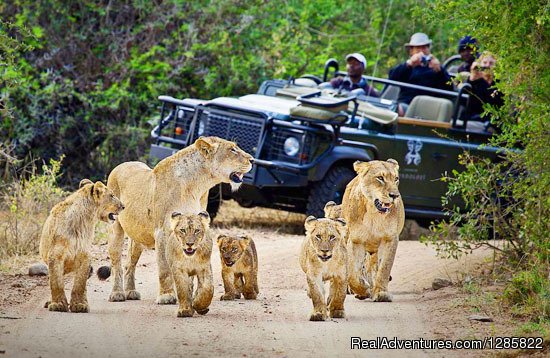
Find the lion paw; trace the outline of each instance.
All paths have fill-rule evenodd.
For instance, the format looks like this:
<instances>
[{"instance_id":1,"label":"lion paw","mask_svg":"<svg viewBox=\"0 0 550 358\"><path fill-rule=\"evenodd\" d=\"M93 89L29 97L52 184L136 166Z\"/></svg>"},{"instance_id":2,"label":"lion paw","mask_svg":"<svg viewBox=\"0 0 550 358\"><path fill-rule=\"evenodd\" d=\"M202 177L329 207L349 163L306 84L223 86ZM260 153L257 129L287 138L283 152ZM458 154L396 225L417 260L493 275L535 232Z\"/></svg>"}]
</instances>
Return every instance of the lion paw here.
<instances>
[{"instance_id":1,"label":"lion paw","mask_svg":"<svg viewBox=\"0 0 550 358\"><path fill-rule=\"evenodd\" d=\"M68 304L65 302L51 302L48 307L49 311L66 312L68 311Z\"/></svg>"},{"instance_id":2,"label":"lion paw","mask_svg":"<svg viewBox=\"0 0 550 358\"><path fill-rule=\"evenodd\" d=\"M251 293L245 293L243 294L245 299L248 300L255 300L257 297L257 293L253 292Z\"/></svg>"},{"instance_id":3,"label":"lion paw","mask_svg":"<svg viewBox=\"0 0 550 358\"><path fill-rule=\"evenodd\" d=\"M166 293L168 294L163 294L158 296L156 300L156 303L160 305L176 304L177 300L177 299L175 295L171 293Z\"/></svg>"},{"instance_id":4,"label":"lion paw","mask_svg":"<svg viewBox=\"0 0 550 358\"><path fill-rule=\"evenodd\" d=\"M345 318L345 314L344 310L332 310L330 313L330 317L333 318Z\"/></svg>"},{"instance_id":5,"label":"lion paw","mask_svg":"<svg viewBox=\"0 0 550 358\"><path fill-rule=\"evenodd\" d=\"M74 313L87 313L89 312L89 308L87 303L72 303L71 301L70 307L70 311Z\"/></svg>"},{"instance_id":6,"label":"lion paw","mask_svg":"<svg viewBox=\"0 0 550 358\"><path fill-rule=\"evenodd\" d=\"M44 305L44 308L48 308L51 302L52 301L46 301Z\"/></svg>"},{"instance_id":7,"label":"lion paw","mask_svg":"<svg viewBox=\"0 0 550 358\"><path fill-rule=\"evenodd\" d=\"M226 293L220 297L220 300L224 301L227 300L232 300L236 299L236 294L230 293ZM239 293L239 297L240 299L240 295Z\"/></svg>"},{"instance_id":8,"label":"lion paw","mask_svg":"<svg viewBox=\"0 0 550 358\"><path fill-rule=\"evenodd\" d=\"M141 298L140 294L138 291L134 290L131 290L126 292L126 300L140 300Z\"/></svg>"},{"instance_id":9,"label":"lion paw","mask_svg":"<svg viewBox=\"0 0 550 358\"><path fill-rule=\"evenodd\" d=\"M194 313L194 310L192 309L179 309L177 312L177 317L192 317Z\"/></svg>"},{"instance_id":10,"label":"lion paw","mask_svg":"<svg viewBox=\"0 0 550 358\"><path fill-rule=\"evenodd\" d=\"M392 295L387 292L381 291L383 292L379 292L374 295L373 300L375 302L392 302L393 298L392 299Z\"/></svg>"},{"instance_id":11,"label":"lion paw","mask_svg":"<svg viewBox=\"0 0 550 358\"><path fill-rule=\"evenodd\" d=\"M204 315L208 313L209 312L209 308L206 308L202 309L195 309L196 312L200 315Z\"/></svg>"},{"instance_id":12,"label":"lion paw","mask_svg":"<svg viewBox=\"0 0 550 358\"><path fill-rule=\"evenodd\" d=\"M370 297L369 295L365 296L359 295L355 295L355 298L359 300L364 300L369 298Z\"/></svg>"},{"instance_id":13,"label":"lion paw","mask_svg":"<svg viewBox=\"0 0 550 358\"><path fill-rule=\"evenodd\" d=\"M122 302L126 300L124 292L120 291L112 291L109 297L109 301L112 302Z\"/></svg>"},{"instance_id":14,"label":"lion paw","mask_svg":"<svg viewBox=\"0 0 550 358\"><path fill-rule=\"evenodd\" d=\"M312 313L309 320L312 321L325 321L326 319L326 314L321 312L316 312Z\"/></svg>"}]
</instances>

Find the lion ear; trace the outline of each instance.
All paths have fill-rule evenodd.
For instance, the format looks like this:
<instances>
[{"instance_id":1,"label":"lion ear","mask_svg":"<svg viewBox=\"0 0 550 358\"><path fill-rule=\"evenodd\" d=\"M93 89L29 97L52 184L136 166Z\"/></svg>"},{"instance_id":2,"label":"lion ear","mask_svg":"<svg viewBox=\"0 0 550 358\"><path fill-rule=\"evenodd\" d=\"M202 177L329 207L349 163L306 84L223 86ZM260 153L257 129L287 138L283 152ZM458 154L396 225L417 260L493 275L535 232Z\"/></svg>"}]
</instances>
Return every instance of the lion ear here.
<instances>
[{"instance_id":1,"label":"lion ear","mask_svg":"<svg viewBox=\"0 0 550 358\"><path fill-rule=\"evenodd\" d=\"M370 164L368 163L370 162L355 161L357 162L354 162L353 166L356 173L366 172Z\"/></svg>"},{"instance_id":2,"label":"lion ear","mask_svg":"<svg viewBox=\"0 0 550 358\"><path fill-rule=\"evenodd\" d=\"M90 179L82 179L79 184L79 189L86 185L90 184L94 184L93 183Z\"/></svg>"},{"instance_id":3,"label":"lion ear","mask_svg":"<svg viewBox=\"0 0 550 358\"><path fill-rule=\"evenodd\" d=\"M92 187L91 191L91 195L92 197L95 201L99 201L101 198L105 193L107 189L107 188L101 181L97 181Z\"/></svg>"},{"instance_id":4,"label":"lion ear","mask_svg":"<svg viewBox=\"0 0 550 358\"><path fill-rule=\"evenodd\" d=\"M334 221L339 225L343 227L345 227L347 224L345 220L341 218L334 219Z\"/></svg>"},{"instance_id":5,"label":"lion ear","mask_svg":"<svg viewBox=\"0 0 550 358\"><path fill-rule=\"evenodd\" d=\"M182 213L178 212L172 212L170 220L170 225L171 231L174 231L178 223L180 218L182 217Z\"/></svg>"},{"instance_id":6,"label":"lion ear","mask_svg":"<svg viewBox=\"0 0 550 358\"><path fill-rule=\"evenodd\" d=\"M227 236L223 235L219 235L217 238L217 242L218 246L221 246L223 239Z\"/></svg>"},{"instance_id":7,"label":"lion ear","mask_svg":"<svg viewBox=\"0 0 550 358\"><path fill-rule=\"evenodd\" d=\"M241 236L238 241L239 245L240 245L242 250L245 251L248 247L250 244L251 240L249 237L245 236Z\"/></svg>"},{"instance_id":8,"label":"lion ear","mask_svg":"<svg viewBox=\"0 0 550 358\"><path fill-rule=\"evenodd\" d=\"M331 207L337 205L334 201L330 201L326 203L324 209L326 209Z\"/></svg>"},{"instance_id":9,"label":"lion ear","mask_svg":"<svg viewBox=\"0 0 550 358\"><path fill-rule=\"evenodd\" d=\"M306 231L309 231L314 222L318 221L317 220L317 218L313 216L308 216L305 221L305 227Z\"/></svg>"},{"instance_id":10,"label":"lion ear","mask_svg":"<svg viewBox=\"0 0 550 358\"><path fill-rule=\"evenodd\" d=\"M198 215L203 222L205 222L205 224L210 224L211 219L209 213L206 211L202 211L198 213Z\"/></svg>"},{"instance_id":11,"label":"lion ear","mask_svg":"<svg viewBox=\"0 0 550 358\"><path fill-rule=\"evenodd\" d=\"M199 137L195 142L195 146L199 151L205 158L210 159L216 151L218 147L219 144L214 142L211 137Z\"/></svg>"},{"instance_id":12,"label":"lion ear","mask_svg":"<svg viewBox=\"0 0 550 358\"><path fill-rule=\"evenodd\" d=\"M397 170L399 170L399 166L398 162L394 159L391 158L386 161L393 164L397 167Z\"/></svg>"}]
</instances>

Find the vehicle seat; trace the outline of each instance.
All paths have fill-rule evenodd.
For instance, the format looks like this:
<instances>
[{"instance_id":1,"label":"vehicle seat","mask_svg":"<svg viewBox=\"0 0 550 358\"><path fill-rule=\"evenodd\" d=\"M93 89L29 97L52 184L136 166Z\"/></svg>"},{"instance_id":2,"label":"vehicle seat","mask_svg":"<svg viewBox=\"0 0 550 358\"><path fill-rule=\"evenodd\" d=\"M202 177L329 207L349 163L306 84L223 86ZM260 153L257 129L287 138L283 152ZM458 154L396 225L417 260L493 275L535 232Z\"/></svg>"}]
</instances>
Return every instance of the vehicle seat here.
<instances>
[{"instance_id":1,"label":"vehicle seat","mask_svg":"<svg viewBox=\"0 0 550 358\"><path fill-rule=\"evenodd\" d=\"M414 97L407 110L405 117L414 118L419 118L429 120L444 122L450 122L453 112L453 103L449 99L420 95L415 97Z\"/></svg>"},{"instance_id":2,"label":"vehicle seat","mask_svg":"<svg viewBox=\"0 0 550 358\"><path fill-rule=\"evenodd\" d=\"M395 101L397 101L399 96L400 91L400 87L391 85L388 85L383 91L381 95L381 98L390 100Z\"/></svg>"},{"instance_id":3,"label":"vehicle seat","mask_svg":"<svg viewBox=\"0 0 550 358\"><path fill-rule=\"evenodd\" d=\"M294 80L294 84L300 86L308 87L317 88L318 84L313 80L308 78L297 78Z\"/></svg>"}]
</instances>

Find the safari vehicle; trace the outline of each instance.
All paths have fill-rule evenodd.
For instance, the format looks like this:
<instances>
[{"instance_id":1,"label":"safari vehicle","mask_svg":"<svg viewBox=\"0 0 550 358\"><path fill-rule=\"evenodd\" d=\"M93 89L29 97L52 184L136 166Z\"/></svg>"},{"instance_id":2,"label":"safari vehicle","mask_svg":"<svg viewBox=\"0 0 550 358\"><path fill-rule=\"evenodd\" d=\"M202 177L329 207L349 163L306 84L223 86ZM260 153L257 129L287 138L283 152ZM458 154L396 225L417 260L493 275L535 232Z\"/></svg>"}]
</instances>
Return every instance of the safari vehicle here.
<instances>
[{"instance_id":1,"label":"safari vehicle","mask_svg":"<svg viewBox=\"0 0 550 358\"><path fill-rule=\"evenodd\" d=\"M259 206L322 216L325 203L331 200L340 203L346 186L355 175L352 164L357 161L396 159L400 165L400 189L408 217L424 222L443 217L441 198L447 188L441 177L459 167L458 156L465 150L497 160L498 148L487 146L479 147L492 135L481 126L468 122L468 95L460 91L454 92L435 89L366 76L368 80L383 86L381 98L368 97L361 93L353 93L343 97L320 90L318 84L342 73L338 71L338 63L332 59L326 62L323 79L310 75L288 80L270 80L263 82L257 93L234 98L222 97L210 100L182 99L160 96L162 107L159 123L152 131L151 157L159 160L192 143L200 136L217 136L233 141L255 158L255 166L244 177L240 191L232 192L229 187L213 188L210 194L209 211L215 215L221 199L234 199L243 207ZM412 87L426 91L431 96L416 96L404 117L398 117L395 112L397 92L404 87Z\"/></svg>"}]
</instances>

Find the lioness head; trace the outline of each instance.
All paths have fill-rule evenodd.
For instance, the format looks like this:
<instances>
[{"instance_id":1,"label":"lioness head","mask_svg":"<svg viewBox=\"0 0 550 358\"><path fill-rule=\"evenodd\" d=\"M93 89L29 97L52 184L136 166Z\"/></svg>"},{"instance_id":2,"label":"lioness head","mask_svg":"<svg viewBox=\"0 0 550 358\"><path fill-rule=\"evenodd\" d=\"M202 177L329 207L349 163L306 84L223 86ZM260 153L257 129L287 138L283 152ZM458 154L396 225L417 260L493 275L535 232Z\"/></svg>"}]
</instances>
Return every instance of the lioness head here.
<instances>
[{"instance_id":1,"label":"lioness head","mask_svg":"<svg viewBox=\"0 0 550 358\"><path fill-rule=\"evenodd\" d=\"M332 219L324 218L318 219L313 216L309 216L305 222L306 236L316 253L319 260L325 262L332 258L334 248L340 241L344 239L346 232L346 222L342 219Z\"/></svg>"},{"instance_id":2,"label":"lioness head","mask_svg":"<svg viewBox=\"0 0 550 358\"><path fill-rule=\"evenodd\" d=\"M217 239L217 243L220 251L220 255L225 265L231 267L239 260L250 244L251 239L246 236L230 236L220 235Z\"/></svg>"},{"instance_id":3,"label":"lioness head","mask_svg":"<svg viewBox=\"0 0 550 358\"><path fill-rule=\"evenodd\" d=\"M362 193L369 203L373 205L379 213L386 214L390 212L397 201L400 200L400 194L398 189L399 179L398 170L399 172L399 165L393 158L386 161L354 162L354 170L358 173L360 188Z\"/></svg>"},{"instance_id":4,"label":"lioness head","mask_svg":"<svg viewBox=\"0 0 550 358\"><path fill-rule=\"evenodd\" d=\"M342 218L342 207L341 205L337 205L334 201L330 201L325 204L324 210L325 218L334 219Z\"/></svg>"},{"instance_id":5,"label":"lioness head","mask_svg":"<svg viewBox=\"0 0 550 358\"><path fill-rule=\"evenodd\" d=\"M180 243L183 251L186 255L191 256L196 252L197 248L205 237L209 227L210 219L208 212L203 211L198 214L185 215L178 212L173 212L171 216L171 230L174 236Z\"/></svg>"},{"instance_id":6,"label":"lioness head","mask_svg":"<svg viewBox=\"0 0 550 358\"><path fill-rule=\"evenodd\" d=\"M214 164L212 168L214 169L213 174L217 176L220 181L225 183L229 183L233 191L237 190L242 183L244 174L251 170L253 161L253 157L238 147L235 143L216 137L200 137L195 142L195 146L203 156Z\"/></svg>"},{"instance_id":7,"label":"lioness head","mask_svg":"<svg viewBox=\"0 0 550 358\"><path fill-rule=\"evenodd\" d=\"M80 188L88 192L98 209L99 217L101 221L108 222L114 222L117 216L124 208L124 206L120 200L115 196L111 190L100 181L94 183L88 179L83 179L80 183Z\"/></svg>"}]
</instances>

